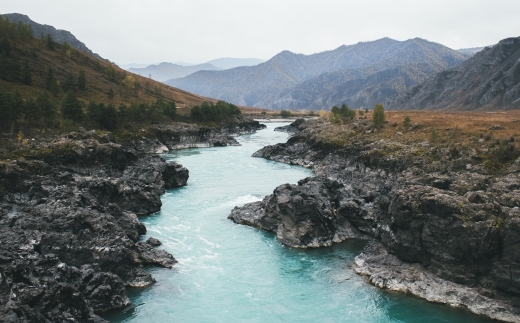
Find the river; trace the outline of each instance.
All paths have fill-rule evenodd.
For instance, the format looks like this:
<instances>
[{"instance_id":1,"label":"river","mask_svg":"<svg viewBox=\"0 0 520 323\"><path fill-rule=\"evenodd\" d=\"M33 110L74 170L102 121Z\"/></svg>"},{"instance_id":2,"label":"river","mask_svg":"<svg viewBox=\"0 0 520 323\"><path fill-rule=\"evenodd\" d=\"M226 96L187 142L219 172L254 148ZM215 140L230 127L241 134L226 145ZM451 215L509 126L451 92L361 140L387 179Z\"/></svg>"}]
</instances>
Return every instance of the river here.
<instances>
[{"instance_id":1,"label":"river","mask_svg":"<svg viewBox=\"0 0 520 323\"><path fill-rule=\"evenodd\" d=\"M243 146L180 150L167 153L164 157L182 164L190 170L188 186L167 191L162 198L163 206L160 212L141 219L149 230L144 239L152 236L164 242L162 247L175 256L178 262L174 269L148 268L158 282L146 289L130 290L129 295L134 305L122 311L104 316L112 322L341 322L437 322L477 323L492 322L464 311L426 302L411 296L391 293L377 289L351 270L353 260L362 250L364 243L357 241L346 242L327 248L304 250L286 248L276 241L274 235L234 223L226 218L233 207L259 200L283 183L294 183L313 174L307 169L250 157L252 153L264 146L286 141L288 134L272 131L278 124L267 124L268 128L257 133L236 138Z\"/></svg>"}]
</instances>

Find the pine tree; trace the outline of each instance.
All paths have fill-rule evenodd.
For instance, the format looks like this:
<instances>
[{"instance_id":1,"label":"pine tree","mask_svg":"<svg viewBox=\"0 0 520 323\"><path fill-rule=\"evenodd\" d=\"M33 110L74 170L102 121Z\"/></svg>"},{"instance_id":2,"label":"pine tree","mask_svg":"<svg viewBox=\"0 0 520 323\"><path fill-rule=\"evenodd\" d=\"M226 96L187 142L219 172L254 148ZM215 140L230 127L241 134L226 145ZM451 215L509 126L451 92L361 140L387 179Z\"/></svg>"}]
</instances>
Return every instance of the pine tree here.
<instances>
[{"instance_id":1,"label":"pine tree","mask_svg":"<svg viewBox=\"0 0 520 323\"><path fill-rule=\"evenodd\" d=\"M109 100L115 99L114 98L115 95L113 89L111 87L107 93L107 96Z\"/></svg>"},{"instance_id":2,"label":"pine tree","mask_svg":"<svg viewBox=\"0 0 520 323\"><path fill-rule=\"evenodd\" d=\"M81 104L74 93L74 92L69 90L65 95L62 101L61 108L62 114L64 118L71 120L75 123L78 123L82 121L84 116L82 109Z\"/></svg>"},{"instance_id":3,"label":"pine tree","mask_svg":"<svg viewBox=\"0 0 520 323\"><path fill-rule=\"evenodd\" d=\"M53 51L55 46L54 45L54 41L52 37L48 32L45 39L46 47L47 49Z\"/></svg>"},{"instance_id":4,"label":"pine tree","mask_svg":"<svg viewBox=\"0 0 520 323\"><path fill-rule=\"evenodd\" d=\"M47 121L53 120L55 118L57 110L56 104L54 103L52 99L46 91L43 91L37 96L36 101L37 105L38 105L41 112L42 118L46 120Z\"/></svg>"},{"instance_id":5,"label":"pine tree","mask_svg":"<svg viewBox=\"0 0 520 323\"><path fill-rule=\"evenodd\" d=\"M30 85L32 82L31 71L28 64L28 60L26 59L25 59L23 68L22 69L22 73L21 78L23 83L27 85Z\"/></svg>"},{"instance_id":6,"label":"pine tree","mask_svg":"<svg viewBox=\"0 0 520 323\"><path fill-rule=\"evenodd\" d=\"M63 90L67 92L68 91L74 91L75 93L77 85L76 84L76 78L73 74L69 72L66 77L65 81L63 84Z\"/></svg>"},{"instance_id":7,"label":"pine tree","mask_svg":"<svg viewBox=\"0 0 520 323\"><path fill-rule=\"evenodd\" d=\"M86 89L86 75L84 70L80 70L77 81L77 88L82 91Z\"/></svg>"}]
</instances>

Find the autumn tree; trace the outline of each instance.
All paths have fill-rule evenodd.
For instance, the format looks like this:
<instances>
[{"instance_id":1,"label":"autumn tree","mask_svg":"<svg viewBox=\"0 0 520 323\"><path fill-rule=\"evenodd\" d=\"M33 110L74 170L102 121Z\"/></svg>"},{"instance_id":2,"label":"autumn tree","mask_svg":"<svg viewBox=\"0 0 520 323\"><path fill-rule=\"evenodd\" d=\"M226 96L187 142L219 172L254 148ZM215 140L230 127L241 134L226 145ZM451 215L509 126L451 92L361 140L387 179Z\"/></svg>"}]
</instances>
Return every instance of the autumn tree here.
<instances>
[{"instance_id":1,"label":"autumn tree","mask_svg":"<svg viewBox=\"0 0 520 323\"><path fill-rule=\"evenodd\" d=\"M379 103L375 105L373 112L372 119L374 126L378 129L382 128L384 124L385 120L385 113L384 108L382 104Z\"/></svg>"}]
</instances>

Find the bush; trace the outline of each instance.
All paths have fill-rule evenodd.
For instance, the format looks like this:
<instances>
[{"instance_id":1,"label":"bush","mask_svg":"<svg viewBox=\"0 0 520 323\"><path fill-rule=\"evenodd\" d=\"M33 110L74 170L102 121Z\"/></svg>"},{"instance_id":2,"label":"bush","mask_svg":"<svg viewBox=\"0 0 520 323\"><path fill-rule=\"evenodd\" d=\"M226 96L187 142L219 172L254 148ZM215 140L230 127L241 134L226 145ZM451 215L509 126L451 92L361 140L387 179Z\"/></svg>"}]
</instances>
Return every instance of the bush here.
<instances>
[{"instance_id":1,"label":"bush","mask_svg":"<svg viewBox=\"0 0 520 323\"><path fill-rule=\"evenodd\" d=\"M283 117L290 117L291 115L291 111L287 110L281 110L280 115Z\"/></svg>"}]
</instances>

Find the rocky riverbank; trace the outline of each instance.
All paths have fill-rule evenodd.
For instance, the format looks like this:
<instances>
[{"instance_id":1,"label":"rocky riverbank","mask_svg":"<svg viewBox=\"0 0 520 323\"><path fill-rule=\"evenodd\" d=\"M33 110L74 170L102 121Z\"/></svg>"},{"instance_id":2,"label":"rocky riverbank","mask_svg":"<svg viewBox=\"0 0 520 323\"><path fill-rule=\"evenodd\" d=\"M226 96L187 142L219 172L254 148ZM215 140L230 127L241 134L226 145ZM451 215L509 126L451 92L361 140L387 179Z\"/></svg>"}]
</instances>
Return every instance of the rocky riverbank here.
<instances>
[{"instance_id":1,"label":"rocky riverbank","mask_svg":"<svg viewBox=\"0 0 520 323\"><path fill-rule=\"evenodd\" d=\"M477 314L508 322L520 322L520 209L520 160L511 139L487 142L459 136L455 141L433 142L405 140L401 136L387 137L383 131L375 133L369 121L359 119L347 125L335 126L317 121L300 123L296 133L287 143L264 147L252 156L313 168L316 177L302 180L296 185L285 184L279 187L262 201L235 208L229 216L233 221L273 232L284 245L300 248L327 246L351 238L362 238L371 240L361 255L356 258L354 270L379 287L411 294L436 302L467 309Z\"/></svg>"},{"instance_id":2,"label":"rocky riverbank","mask_svg":"<svg viewBox=\"0 0 520 323\"><path fill-rule=\"evenodd\" d=\"M171 254L156 248L161 242L152 238L145 242L140 239L147 230L137 217L158 212L161 206L160 196L166 189L186 185L189 175L187 169L176 163L169 163L154 153L168 149L236 145L233 135L253 132L262 126L245 118L221 127L201 127L196 125L178 124L171 126L155 126L129 133L110 134L83 130L53 138L23 141L14 149L1 151L0 170L0 322L105 322L96 314L130 305L125 287L144 287L156 282L145 270L148 265L172 268L176 261Z\"/></svg>"}]
</instances>

